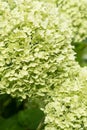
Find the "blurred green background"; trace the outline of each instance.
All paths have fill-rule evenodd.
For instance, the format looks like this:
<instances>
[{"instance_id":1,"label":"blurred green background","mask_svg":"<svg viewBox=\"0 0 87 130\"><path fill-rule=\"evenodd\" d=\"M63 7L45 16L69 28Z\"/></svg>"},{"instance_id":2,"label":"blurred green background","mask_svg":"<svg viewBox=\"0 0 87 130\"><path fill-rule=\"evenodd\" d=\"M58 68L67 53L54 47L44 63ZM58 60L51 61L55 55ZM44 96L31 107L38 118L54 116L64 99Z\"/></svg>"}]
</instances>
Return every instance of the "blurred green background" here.
<instances>
[{"instance_id":1,"label":"blurred green background","mask_svg":"<svg viewBox=\"0 0 87 130\"><path fill-rule=\"evenodd\" d=\"M30 102L25 100L23 101L18 101L18 100L13 98L8 95L0 95L0 130L39 130L43 128L44 114L38 107L34 102Z\"/></svg>"},{"instance_id":2,"label":"blurred green background","mask_svg":"<svg viewBox=\"0 0 87 130\"><path fill-rule=\"evenodd\" d=\"M87 66L87 39L86 39L80 43L72 43L75 47L76 57L76 61L79 62L80 66L83 66L81 67L86 66Z\"/></svg>"}]
</instances>

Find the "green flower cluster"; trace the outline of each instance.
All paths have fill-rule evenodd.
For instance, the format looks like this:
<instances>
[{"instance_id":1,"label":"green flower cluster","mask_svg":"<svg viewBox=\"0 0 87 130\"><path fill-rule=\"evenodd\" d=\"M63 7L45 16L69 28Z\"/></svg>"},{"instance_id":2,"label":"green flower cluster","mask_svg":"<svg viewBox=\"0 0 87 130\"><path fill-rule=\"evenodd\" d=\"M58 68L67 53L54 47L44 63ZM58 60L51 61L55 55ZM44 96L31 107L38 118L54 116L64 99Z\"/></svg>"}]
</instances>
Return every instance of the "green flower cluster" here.
<instances>
[{"instance_id":1,"label":"green flower cluster","mask_svg":"<svg viewBox=\"0 0 87 130\"><path fill-rule=\"evenodd\" d=\"M81 0L81 2L76 1L74 5L71 0L65 0L65 3L61 0L57 1L59 6L57 8L53 2L46 2L34 0L16 0L12 1L0 0L0 90L1 94L5 93L18 98L22 99L30 98L35 100L38 99L38 103L43 109L46 114L45 123L46 125L45 130L74 130L72 129L78 130L87 129L87 98L86 94L87 70L86 68L81 68L75 60L75 53L71 44L73 37L75 41L79 41L86 37L86 12L85 10L86 0ZM47 104L44 106L43 108L43 104ZM81 75L84 74L84 77ZM43 102L40 101L43 100Z\"/></svg>"},{"instance_id":2,"label":"green flower cluster","mask_svg":"<svg viewBox=\"0 0 87 130\"><path fill-rule=\"evenodd\" d=\"M72 62L73 59L74 61L74 53L72 53L71 45L70 45L72 33L69 26L70 26L70 22L63 16L63 17L59 15L58 11L59 10L52 5L53 4L48 4L48 5L42 2L34 1L28 0L30 1L23 1L18 3L18 1L14 3L14 7L11 7L9 3L5 2L1 2L0 4L1 6L0 10L1 14L0 25L0 58L0 75L1 81L0 79L1 88L0 86L1 92L2 93L6 93L10 94L14 96L21 97L24 99L27 96L37 95L36 92L38 92L38 95L44 95L45 91L47 92L53 85L53 87L60 83L60 79L58 84L58 80L60 78L61 80L61 72L65 71L67 65L71 66ZM68 59L70 59L69 61L68 63Z\"/></svg>"},{"instance_id":3,"label":"green flower cluster","mask_svg":"<svg viewBox=\"0 0 87 130\"><path fill-rule=\"evenodd\" d=\"M67 14L67 19L70 19L71 20L72 28L71 27L73 34L73 42L80 42L86 38L87 26L86 27L87 23L87 0L79 0L81 1L77 0L45 0L45 2L49 2L55 5L57 5L55 6L59 8L58 9L61 15L65 14L66 16ZM39 0L41 1L43 0Z\"/></svg>"},{"instance_id":4,"label":"green flower cluster","mask_svg":"<svg viewBox=\"0 0 87 130\"><path fill-rule=\"evenodd\" d=\"M86 130L87 128L87 93L86 95L87 91L87 67L85 70L85 68L79 71L79 76L74 76L76 75L71 76L69 75L67 79L66 79L64 83L54 89L54 91L50 92L50 95L51 97L48 104L47 104L45 108L45 112L47 116L46 115L45 121L46 125L45 130L78 130ZM86 76L82 76L82 74L84 75Z\"/></svg>"},{"instance_id":5,"label":"green flower cluster","mask_svg":"<svg viewBox=\"0 0 87 130\"><path fill-rule=\"evenodd\" d=\"M68 18L72 19L71 20L72 26L72 30L74 34L74 38L73 36L75 42L78 42L84 40L87 36L86 37L87 31L87 25L86 27L87 23L87 0L79 0L81 1L77 0L57 0L57 4L59 9L61 13L64 13L68 15Z\"/></svg>"}]
</instances>

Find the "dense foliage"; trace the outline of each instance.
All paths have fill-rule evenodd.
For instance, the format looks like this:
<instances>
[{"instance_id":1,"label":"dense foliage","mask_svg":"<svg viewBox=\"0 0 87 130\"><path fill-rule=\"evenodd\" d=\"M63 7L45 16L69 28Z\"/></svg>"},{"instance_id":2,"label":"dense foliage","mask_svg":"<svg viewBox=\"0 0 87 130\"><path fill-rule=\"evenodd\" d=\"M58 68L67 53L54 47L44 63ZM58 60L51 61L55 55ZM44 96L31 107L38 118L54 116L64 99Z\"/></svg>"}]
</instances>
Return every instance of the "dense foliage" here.
<instances>
[{"instance_id":1,"label":"dense foliage","mask_svg":"<svg viewBox=\"0 0 87 130\"><path fill-rule=\"evenodd\" d=\"M76 60L76 54L74 50L74 45L72 44L77 44L77 42L81 42L86 39L87 33L87 0L80 0L82 1L77 0L73 1L74 0L44 0L46 1L38 0L16 0L12 1L8 0L0 0L0 94L8 94L17 99L22 101L26 99L33 102L38 105L40 109L44 111L45 116L44 125L44 130L87 130L87 98L86 94L87 88L87 68L85 67L82 68ZM24 117L25 113L30 115L31 111L24 110L24 114L18 114L21 123L28 120L28 116ZM32 126L32 117L30 123ZM35 113L40 113L41 111ZM42 119L42 114L40 119Z\"/></svg>"}]
</instances>

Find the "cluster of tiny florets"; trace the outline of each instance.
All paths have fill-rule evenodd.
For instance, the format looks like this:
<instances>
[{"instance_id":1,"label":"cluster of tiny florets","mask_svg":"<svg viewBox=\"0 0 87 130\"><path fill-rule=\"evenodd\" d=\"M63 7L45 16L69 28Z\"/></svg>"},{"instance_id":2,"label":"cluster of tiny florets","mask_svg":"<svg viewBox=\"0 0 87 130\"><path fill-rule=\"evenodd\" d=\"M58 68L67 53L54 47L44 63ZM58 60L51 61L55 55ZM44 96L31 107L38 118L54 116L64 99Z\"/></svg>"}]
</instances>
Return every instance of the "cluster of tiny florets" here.
<instances>
[{"instance_id":1,"label":"cluster of tiny florets","mask_svg":"<svg viewBox=\"0 0 87 130\"><path fill-rule=\"evenodd\" d=\"M14 97L22 99L26 99L26 97L33 99L38 99L38 103L41 107L46 104L43 109L46 115L45 122L46 125L45 130L71 130L75 129L76 130L87 129L87 104L86 87L87 81L86 74L87 68L81 68L75 60L75 53L73 49L74 47L70 44L73 42L81 41L86 38L87 32L86 22L87 8L86 10L87 1L83 0L79 1L79 0L74 1L70 0L59 0L58 2L54 0L52 2L48 1L36 0L16 0L11 3L3 0L0 0L0 91L3 95L3 93L9 94ZM43 100L43 103L40 102Z\"/></svg>"}]
</instances>

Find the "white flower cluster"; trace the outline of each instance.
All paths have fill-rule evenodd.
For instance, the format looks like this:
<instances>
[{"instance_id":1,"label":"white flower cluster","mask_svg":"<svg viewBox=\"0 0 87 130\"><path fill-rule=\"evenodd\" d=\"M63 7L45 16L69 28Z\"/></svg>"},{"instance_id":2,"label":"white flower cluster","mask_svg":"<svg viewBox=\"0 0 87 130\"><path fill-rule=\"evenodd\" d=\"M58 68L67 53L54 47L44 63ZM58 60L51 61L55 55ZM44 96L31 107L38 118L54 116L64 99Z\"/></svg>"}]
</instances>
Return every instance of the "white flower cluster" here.
<instances>
[{"instance_id":1,"label":"white flower cluster","mask_svg":"<svg viewBox=\"0 0 87 130\"><path fill-rule=\"evenodd\" d=\"M72 30L74 34L73 36L74 42L79 42L85 39L87 37L86 33L87 35L87 25L86 27L87 23L87 7L86 9L87 5L87 0L79 0L81 1L77 0L57 0L57 4L59 9L61 13L63 13L67 14L69 19L71 19L72 26Z\"/></svg>"},{"instance_id":2,"label":"white flower cluster","mask_svg":"<svg viewBox=\"0 0 87 130\"><path fill-rule=\"evenodd\" d=\"M87 73L86 74L87 68L81 68L75 60L75 53L71 44L72 41L76 42L84 39L87 35L87 24L86 17L87 13L86 9L87 1L83 0L79 1L80 0L61 0L49 2L44 2L41 0L14 0L11 2L7 2L4 0L0 0L0 92L3 93L9 94L15 97L23 99L28 98L38 99L38 104L42 105L46 104L43 109L46 114L45 123L46 125L45 130L78 130L87 129L87 104L86 87L87 81L86 77ZM59 6L57 8L55 3ZM81 75L84 74L84 76ZM43 102L40 101L43 100Z\"/></svg>"}]
</instances>

